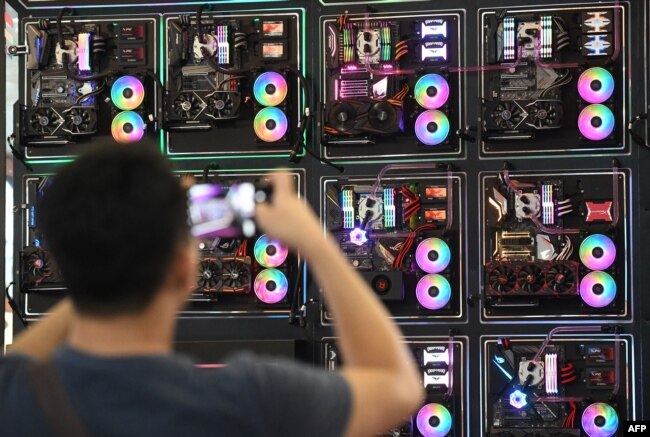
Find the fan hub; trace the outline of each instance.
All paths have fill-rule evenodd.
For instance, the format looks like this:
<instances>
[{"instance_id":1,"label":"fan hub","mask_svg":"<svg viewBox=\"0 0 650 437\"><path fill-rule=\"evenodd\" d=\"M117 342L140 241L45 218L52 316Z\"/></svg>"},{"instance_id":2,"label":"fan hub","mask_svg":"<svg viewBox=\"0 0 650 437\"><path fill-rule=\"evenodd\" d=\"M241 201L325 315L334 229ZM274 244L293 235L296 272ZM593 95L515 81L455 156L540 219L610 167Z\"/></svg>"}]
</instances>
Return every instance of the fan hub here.
<instances>
[{"instance_id":1,"label":"fan hub","mask_svg":"<svg viewBox=\"0 0 650 437\"><path fill-rule=\"evenodd\" d=\"M597 116L591 119L591 124L594 128L598 128L603 124L603 120L599 117Z\"/></svg>"},{"instance_id":2,"label":"fan hub","mask_svg":"<svg viewBox=\"0 0 650 437\"><path fill-rule=\"evenodd\" d=\"M213 275L213 273L210 269L203 271L202 278L208 280L212 279Z\"/></svg>"},{"instance_id":3,"label":"fan hub","mask_svg":"<svg viewBox=\"0 0 650 437\"><path fill-rule=\"evenodd\" d=\"M347 121L349 117L347 113L348 112L339 112L336 117L338 121L342 122L346 122Z\"/></svg>"},{"instance_id":4,"label":"fan hub","mask_svg":"<svg viewBox=\"0 0 650 437\"><path fill-rule=\"evenodd\" d=\"M557 273L554 278L554 280L557 284L561 284L565 282L565 275L564 275L561 273Z\"/></svg>"},{"instance_id":5,"label":"fan hub","mask_svg":"<svg viewBox=\"0 0 650 437\"><path fill-rule=\"evenodd\" d=\"M500 117L504 120L510 120L512 117L512 112L508 110L504 110L500 113Z\"/></svg>"},{"instance_id":6,"label":"fan hub","mask_svg":"<svg viewBox=\"0 0 650 437\"><path fill-rule=\"evenodd\" d=\"M269 130L273 130L275 129L277 125L276 121L272 119L268 119L265 124L266 128Z\"/></svg>"},{"instance_id":7,"label":"fan hub","mask_svg":"<svg viewBox=\"0 0 650 437\"><path fill-rule=\"evenodd\" d=\"M215 105L216 109L221 110L225 108L225 102L222 100L217 100L215 103Z\"/></svg>"},{"instance_id":8,"label":"fan hub","mask_svg":"<svg viewBox=\"0 0 650 437\"><path fill-rule=\"evenodd\" d=\"M380 121L385 121L388 119L388 115L386 111L384 110L379 110L376 115L376 118Z\"/></svg>"},{"instance_id":9,"label":"fan hub","mask_svg":"<svg viewBox=\"0 0 650 437\"><path fill-rule=\"evenodd\" d=\"M548 117L548 113L546 110L542 109L541 109L536 113L536 117L539 119L543 120L547 118Z\"/></svg>"},{"instance_id":10,"label":"fan hub","mask_svg":"<svg viewBox=\"0 0 650 437\"><path fill-rule=\"evenodd\" d=\"M189 111L192 107L192 106L191 102L187 101L182 101L180 105L182 110L187 111Z\"/></svg>"},{"instance_id":11,"label":"fan hub","mask_svg":"<svg viewBox=\"0 0 650 437\"><path fill-rule=\"evenodd\" d=\"M50 121L48 117L46 116L39 116L38 121L39 125L44 127L48 125L49 125Z\"/></svg>"},{"instance_id":12,"label":"fan hub","mask_svg":"<svg viewBox=\"0 0 650 437\"><path fill-rule=\"evenodd\" d=\"M431 133L433 133L437 131L438 129L438 124L434 122L429 122L427 125L427 131Z\"/></svg>"},{"instance_id":13,"label":"fan hub","mask_svg":"<svg viewBox=\"0 0 650 437\"><path fill-rule=\"evenodd\" d=\"M82 117L79 115L74 115L72 118L72 123L77 126L82 124Z\"/></svg>"},{"instance_id":14,"label":"fan hub","mask_svg":"<svg viewBox=\"0 0 650 437\"><path fill-rule=\"evenodd\" d=\"M504 274L500 274L498 278L498 283L501 285L506 285L509 281L508 277Z\"/></svg>"}]
</instances>

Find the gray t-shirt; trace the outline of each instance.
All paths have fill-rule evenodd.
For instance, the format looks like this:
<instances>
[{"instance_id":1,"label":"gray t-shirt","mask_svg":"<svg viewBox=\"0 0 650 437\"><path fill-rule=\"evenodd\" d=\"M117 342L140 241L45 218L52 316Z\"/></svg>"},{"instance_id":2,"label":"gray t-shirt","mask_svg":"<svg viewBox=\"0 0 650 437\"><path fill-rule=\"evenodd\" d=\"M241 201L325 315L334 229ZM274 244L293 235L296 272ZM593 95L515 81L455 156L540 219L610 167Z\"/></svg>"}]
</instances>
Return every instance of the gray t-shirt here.
<instances>
[{"instance_id":1,"label":"gray t-shirt","mask_svg":"<svg viewBox=\"0 0 650 437\"><path fill-rule=\"evenodd\" d=\"M228 436L337 437L344 432L350 414L351 396L348 385L340 375L327 373L287 360L268 360L249 354L240 354L233 357L225 368L205 370L196 368L190 359L176 355L115 358L100 358L63 345L55 354L54 361L74 409L93 436ZM47 436L51 434L26 381L26 366L31 359L20 355L10 355L0 360L0 436Z\"/></svg>"}]
</instances>

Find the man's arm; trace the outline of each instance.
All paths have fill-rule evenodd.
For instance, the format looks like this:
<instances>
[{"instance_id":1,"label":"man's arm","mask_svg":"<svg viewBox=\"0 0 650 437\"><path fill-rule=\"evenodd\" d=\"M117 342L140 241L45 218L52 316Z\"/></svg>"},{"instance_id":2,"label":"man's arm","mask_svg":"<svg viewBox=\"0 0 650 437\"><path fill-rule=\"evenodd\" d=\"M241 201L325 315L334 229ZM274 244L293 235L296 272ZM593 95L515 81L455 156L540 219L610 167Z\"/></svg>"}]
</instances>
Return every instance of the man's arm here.
<instances>
[{"instance_id":1,"label":"man's arm","mask_svg":"<svg viewBox=\"0 0 650 437\"><path fill-rule=\"evenodd\" d=\"M421 405L424 394L412 356L402 342L398 328L389 318L388 312L366 283L349 265L331 239L324 239L319 223L313 212L297 198L288 174L275 175L272 204L259 205L257 213L258 223L267 233L302 253L306 258L317 281L323 287L328 307L335 315L339 345L345 361L345 365L342 372L352 390L352 409L346 435L350 437L371 435L403 422Z\"/></svg>"},{"instance_id":2,"label":"man's arm","mask_svg":"<svg viewBox=\"0 0 650 437\"><path fill-rule=\"evenodd\" d=\"M42 320L35 324L19 335L8 350L8 354L20 354L29 356L37 360L45 360L51 357L54 352L65 340L73 313L72 303L68 297L51 309L51 314Z\"/></svg>"}]
</instances>

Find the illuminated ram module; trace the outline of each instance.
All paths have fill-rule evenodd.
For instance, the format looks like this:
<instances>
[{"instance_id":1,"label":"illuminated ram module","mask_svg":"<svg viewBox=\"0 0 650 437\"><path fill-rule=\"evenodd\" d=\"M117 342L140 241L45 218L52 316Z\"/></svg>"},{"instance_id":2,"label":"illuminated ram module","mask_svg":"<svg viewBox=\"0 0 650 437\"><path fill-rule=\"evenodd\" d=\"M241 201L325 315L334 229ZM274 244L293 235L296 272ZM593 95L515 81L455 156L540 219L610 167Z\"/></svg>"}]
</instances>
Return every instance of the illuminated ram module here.
<instances>
[{"instance_id":1,"label":"illuminated ram module","mask_svg":"<svg viewBox=\"0 0 650 437\"><path fill-rule=\"evenodd\" d=\"M222 25L217 27L216 31L217 47L217 62L221 65L230 63L229 53L230 49L228 39L228 26Z\"/></svg>"},{"instance_id":2,"label":"illuminated ram module","mask_svg":"<svg viewBox=\"0 0 650 437\"><path fill-rule=\"evenodd\" d=\"M612 45L608 38L608 34L604 34L600 35L589 35L583 36L587 39L583 43L583 48L582 52L583 56L591 57L611 55L613 50Z\"/></svg>"},{"instance_id":3,"label":"illuminated ram module","mask_svg":"<svg viewBox=\"0 0 650 437\"><path fill-rule=\"evenodd\" d=\"M343 216L343 229L354 229L354 194L353 190L343 190L341 193L341 208Z\"/></svg>"},{"instance_id":4,"label":"illuminated ram module","mask_svg":"<svg viewBox=\"0 0 650 437\"><path fill-rule=\"evenodd\" d=\"M446 38L448 30L447 27L447 21L444 19L429 19L423 21L420 25L420 36L422 39L431 38Z\"/></svg>"},{"instance_id":5,"label":"illuminated ram module","mask_svg":"<svg viewBox=\"0 0 650 437\"><path fill-rule=\"evenodd\" d=\"M553 184L544 184L541 191L542 195L541 197L542 203L542 224L554 224L554 216L553 189Z\"/></svg>"},{"instance_id":6,"label":"illuminated ram module","mask_svg":"<svg viewBox=\"0 0 650 437\"><path fill-rule=\"evenodd\" d=\"M384 228L395 228L395 196L393 188L385 188L383 192L384 208Z\"/></svg>"},{"instance_id":7,"label":"illuminated ram module","mask_svg":"<svg viewBox=\"0 0 650 437\"><path fill-rule=\"evenodd\" d=\"M553 49L552 51L553 44L552 35L553 37L552 20L552 16L542 16L540 22L541 27L540 34L540 56L543 58L551 58L553 54Z\"/></svg>"},{"instance_id":8,"label":"illuminated ram module","mask_svg":"<svg viewBox=\"0 0 650 437\"><path fill-rule=\"evenodd\" d=\"M515 60L516 46L515 38L516 32L515 17L506 17L503 21L503 35L502 39L503 43L503 61L510 61Z\"/></svg>"}]
</instances>

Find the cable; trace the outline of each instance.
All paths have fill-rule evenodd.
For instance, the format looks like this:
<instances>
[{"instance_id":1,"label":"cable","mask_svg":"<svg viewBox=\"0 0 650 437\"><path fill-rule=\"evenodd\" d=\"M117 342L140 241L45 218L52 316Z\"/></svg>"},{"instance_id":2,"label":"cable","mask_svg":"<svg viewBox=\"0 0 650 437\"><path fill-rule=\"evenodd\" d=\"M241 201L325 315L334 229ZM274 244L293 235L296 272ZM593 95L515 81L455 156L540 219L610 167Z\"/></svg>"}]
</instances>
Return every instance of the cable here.
<instances>
[{"instance_id":1,"label":"cable","mask_svg":"<svg viewBox=\"0 0 650 437\"><path fill-rule=\"evenodd\" d=\"M205 38L203 30L202 21L202 15L204 10L210 10L210 5L208 4L202 4L199 8L196 15L197 19L197 25L199 42L202 44L206 43L205 42Z\"/></svg>"},{"instance_id":2,"label":"cable","mask_svg":"<svg viewBox=\"0 0 650 437\"><path fill-rule=\"evenodd\" d=\"M648 113L636 115L632 120L630 120L627 126L627 131L633 140L635 142L639 145L645 148L650 150L650 146L648 143L648 139L643 137L635 132L634 131L635 125L640 121L648 119Z\"/></svg>"},{"instance_id":3,"label":"cable","mask_svg":"<svg viewBox=\"0 0 650 437\"><path fill-rule=\"evenodd\" d=\"M9 293L10 288L16 284L13 280L11 283L9 283L5 290L5 295L10 306L12 310L16 315L24 327L26 328L28 327L28 323L20 311L17 304L13 298Z\"/></svg>"},{"instance_id":4,"label":"cable","mask_svg":"<svg viewBox=\"0 0 650 437\"><path fill-rule=\"evenodd\" d=\"M225 83L235 80L239 79L243 79L247 78L247 76L243 76L239 75L241 76L231 76L220 81L217 86L217 90L223 90L222 88Z\"/></svg>"},{"instance_id":5,"label":"cable","mask_svg":"<svg viewBox=\"0 0 650 437\"><path fill-rule=\"evenodd\" d=\"M79 105L87 100L91 97L99 94L105 90L106 82L104 81L100 87L99 87L95 90L87 94L82 95L77 98L76 101L76 105Z\"/></svg>"},{"instance_id":6,"label":"cable","mask_svg":"<svg viewBox=\"0 0 650 437\"><path fill-rule=\"evenodd\" d=\"M224 68L217 64L217 62L213 59L211 55L205 46L202 46L200 49L203 57L211 68L217 72L230 75L235 75L240 74L247 73L250 71L246 69L228 69Z\"/></svg>"},{"instance_id":7,"label":"cable","mask_svg":"<svg viewBox=\"0 0 650 437\"><path fill-rule=\"evenodd\" d=\"M57 18L57 22L58 42L61 49L65 50L66 48L64 39L63 34L63 30L62 21L64 14L68 13L68 15L74 15L74 9L67 7L63 7L59 12Z\"/></svg>"},{"instance_id":8,"label":"cable","mask_svg":"<svg viewBox=\"0 0 650 437\"><path fill-rule=\"evenodd\" d=\"M26 156L19 150L14 146L13 142L16 137L15 134L11 134L11 135L7 137L7 143L14 157L20 161L25 167L28 171L33 172L33 168L28 164L26 160Z\"/></svg>"}]
</instances>

